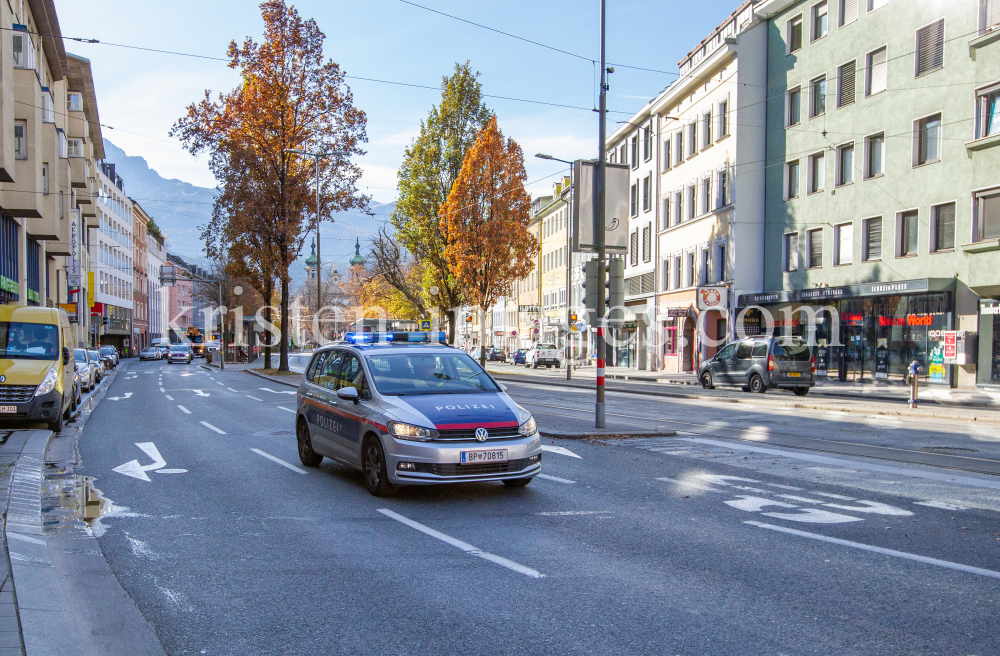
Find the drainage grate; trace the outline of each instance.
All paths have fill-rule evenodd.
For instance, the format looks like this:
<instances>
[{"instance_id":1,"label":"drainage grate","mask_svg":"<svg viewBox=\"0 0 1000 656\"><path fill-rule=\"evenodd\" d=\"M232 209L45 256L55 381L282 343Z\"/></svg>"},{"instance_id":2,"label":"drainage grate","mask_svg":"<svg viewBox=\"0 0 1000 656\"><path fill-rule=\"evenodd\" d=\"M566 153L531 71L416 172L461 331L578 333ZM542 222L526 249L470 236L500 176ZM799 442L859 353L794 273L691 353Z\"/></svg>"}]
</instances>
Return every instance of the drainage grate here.
<instances>
[{"instance_id":1,"label":"drainage grate","mask_svg":"<svg viewBox=\"0 0 1000 656\"><path fill-rule=\"evenodd\" d=\"M961 455L969 453L977 453L979 450L959 447L922 447L919 451L924 452L948 455Z\"/></svg>"}]
</instances>

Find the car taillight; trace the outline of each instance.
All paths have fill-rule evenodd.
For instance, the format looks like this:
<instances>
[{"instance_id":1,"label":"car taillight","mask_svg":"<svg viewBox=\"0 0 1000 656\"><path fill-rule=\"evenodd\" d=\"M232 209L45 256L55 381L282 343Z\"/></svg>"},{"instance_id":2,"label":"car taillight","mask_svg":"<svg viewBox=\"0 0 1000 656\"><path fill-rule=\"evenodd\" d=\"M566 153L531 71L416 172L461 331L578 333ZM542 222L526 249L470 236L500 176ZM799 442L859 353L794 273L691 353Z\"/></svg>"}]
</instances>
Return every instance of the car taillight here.
<instances>
[{"instance_id":1,"label":"car taillight","mask_svg":"<svg viewBox=\"0 0 1000 656\"><path fill-rule=\"evenodd\" d=\"M815 358L814 354L811 358L811 371L814 375L816 373Z\"/></svg>"},{"instance_id":2,"label":"car taillight","mask_svg":"<svg viewBox=\"0 0 1000 656\"><path fill-rule=\"evenodd\" d=\"M775 363L773 358L774 357L769 355L768 358L768 371L774 371L775 367Z\"/></svg>"}]
</instances>

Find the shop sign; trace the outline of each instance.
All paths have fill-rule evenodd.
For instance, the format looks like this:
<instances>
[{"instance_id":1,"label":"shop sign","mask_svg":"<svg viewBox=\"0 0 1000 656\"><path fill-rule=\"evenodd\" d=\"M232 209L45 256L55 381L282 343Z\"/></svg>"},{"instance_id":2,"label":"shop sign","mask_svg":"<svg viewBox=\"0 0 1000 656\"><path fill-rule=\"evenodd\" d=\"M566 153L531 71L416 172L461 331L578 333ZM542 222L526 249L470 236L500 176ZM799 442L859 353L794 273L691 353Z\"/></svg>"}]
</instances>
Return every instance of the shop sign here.
<instances>
[{"instance_id":1,"label":"shop sign","mask_svg":"<svg viewBox=\"0 0 1000 656\"><path fill-rule=\"evenodd\" d=\"M713 310L726 309L728 306L728 289L724 286L714 286L710 287L700 287L697 294L698 306L699 310Z\"/></svg>"},{"instance_id":2,"label":"shop sign","mask_svg":"<svg viewBox=\"0 0 1000 656\"><path fill-rule=\"evenodd\" d=\"M845 286L803 290L787 290L758 294L748 294L739 296L739 303L741 307L802 300L820 300L882 295L889 294L905 294L938 291L945 291L952 288L954 279L917 279L913 280L890 282L862 283Z\"/></svg>"},{"instance_id":3,"label":"shop sign","mask_svg":"<svg viewBox=\"0 0 1000 656\"><path fill-rule=\"evenodd\" d=\"M18 283L5 276L0 276L0 290L14 294L18 294Z\"/></svg>"},{"instance_id":4,"label":"shop sign","mask_svg":"<svg viewBox=\"0 0 1000 656\"><path fill-rule=\"evenodd\" d=\"M903 326L931 326L933 323L933 316L928 314L918 315L914 314L910 314L903 317L888 317L880 316L878 319L878 324L880 327Z\"/></svg>"},{"instance_id":5,"label":"shop sign","mask_svg":"<svg viewBox=\"0 0 1000 656\"><path fill-rule=\"evenodd\" d=\"M518 311L521 312L535 313L539 313L543 310L540 305L518 305Z\"/></svg>"},{"instance_id":6,"label":"shop sign","mask_svg":"<svg viewBox=\"0 0 1000 656\"><path fill-rule=\"evenodd\" d=\"M666 316L671 318L686 317L688 316L688 308L666 308L665 310Z\"/></svg>"},{"instance_id":7,"label":"shop sign","mask_svg":"<svg viewBox=\"0 0 1000 656\"><path fill-rule=\"evenodd\" d=\"M992 303L991 304L983 303L980 307L980 315L1000 315L1000 304Z\"/></svg>"}]
</instances>

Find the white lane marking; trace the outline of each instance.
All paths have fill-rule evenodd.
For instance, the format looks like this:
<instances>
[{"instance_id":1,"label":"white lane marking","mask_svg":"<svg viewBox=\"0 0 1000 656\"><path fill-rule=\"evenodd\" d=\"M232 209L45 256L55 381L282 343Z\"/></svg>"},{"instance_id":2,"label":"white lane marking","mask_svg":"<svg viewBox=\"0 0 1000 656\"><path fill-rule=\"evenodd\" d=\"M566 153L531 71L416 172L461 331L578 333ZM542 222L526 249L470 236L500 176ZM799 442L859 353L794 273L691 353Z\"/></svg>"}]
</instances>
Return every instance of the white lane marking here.
<instances>
[{"instance_id":1,"label":"white lane marking","mask_svg":"<svg viewBox=\"0 0 1000 656\"><path fill-rule=\"evenodd\" d=\"M197 374L192 373L182 373L181 376L184 377L189 376L193 376Z\"/></svg>"},{"instance_id":2,"label":"white lane marking","mask_svg":"<svg viewBox=\"0 0 1000 656\"><path fill-rule=\"evenodd\" d=\"M279 410L280 409L288 412L295 413L296 413L296 410L280 406L277 406Z\"/></svg>"},{"instance_id":3,"label":"white lane marking","mask_svg":"<svg viewBox=\"0 0 1000 656\"><path fill-rule=\"evenodd\" d=\"M869 513L882 515L901 516L913 516L912 512L886 504L878 502L859 500L854 503L863 504L859 506L853 506L840 504L826 503L825 506L842 510L864 513Z\"/></svg>"},{"instance_id":4,"label":"white lane marking","mask_svg":"<svg viewBox=\"0 0 1000 656\"><path fill-rule=\"evenodd\" d=\"M219 381L216 381L216 384L222 386L225 384Z\"/></svg>"},{"instance_id":5,"label":"white lane marking","mask_svg":"<svg viewBox=\"0 0 1000 656\"><path fill-rule=\"evenodd\" d=\"M810 492L819 496L824 496L824 497L847 501L854 501L855 499L851 497L836 494L820 492Z\"/></svg>"},{"instance_id":6,"label":"white lane marking","mask_svg":"<svg viewBox=\"0 0 1000 656\"><path fill-rule=\"evenodd\" d=\"M697 474L696 477L700 480L708 484L722 485L726 486L730 485L729 481L740 481L754 483L760 483L761 481L753 479L734 476L707 474Z\"/></svg>"},{"instance_id":7,"label":"white lane marking","mask_svg":"<svg viewBox=\"0 0 1000 656\"><path fill-rule=\"evenodd\" d=\"M166 395L166 398L171 401L174 401L174 398L172 396L168 395Z\"/></svg>"},{"instance_id":8,"label":"white lane marking","mask_svg":"<svg viewBox=\"0 0 1000 656\"><path fill-rule=\"evenodd\" d=\"M538 474L538 478L555 482L566 484L575 484L575 481L570 480L544 474Z\"/></svg>"},{"instance_id":9,"label":"white lane marking","mask_svg":"<svg viewBox=\"0 0 1000 656\"><path fill-rule=\"evenodd\" d=\"M468 554L487 560L532 578L541 578L545 576L538 571L502 557L483 551L469 544L449 536L385 508L377 510L378 512L390 518L464 551Z\"/></svg>"},{"instance_id":10,"label":"white lane marking","mask_svg":"<svg viewBox=\"0 0 1000 656\"><path fill-rule=\"evenodd\" d=\"M191 414L191 411L190 411L182 405L177 405L178 408L182 411L187 414Z\"/></svg>"},{"instance_id":11,"label":"white lane marking","mask_svg":"<svg viewBox=\"0 0 1000 656\"><path fill-rule=\"evenodd\" d=\"M291 470L301 474L307 474L306 471L287 462L256 448L251 448L251 451Z\"/></svg>"},{"instance_id":12,"label":"white lane marking","mask_svg":"<svg viewBox=\"0 0 1000 656\"><path fill-rule=\"evenodd\" d=\"M547 445L542 445L541 447L543 451L547 451L580 459L582 459L582 457L565 448L566 447Z\"/></svg>"},{"instance_id":13,"label":"white lane marking","mask_svg":"<svg viewBox=\"0 0 1000 656\"><path fill-rule=\"evenodd\" d=\"M774 506L792 509L798 507L793 504L789 504L782 502L764 498L745 495L738 495L739 499L725 501L724 503L729 506L738 509L750 512L758 512L765 507Z\"/></svg>"},{"instance_id":14,"label":"white lane marking","mask_svg":"<svg viewBox=\"0 0 1000 656\"><path fill-rule=\"evenodd\" d=\"M154 443L150 442L136 443L134 444L154 461L151 465L142 466L137 460L133 460L116 467L112 471L131 477L149 482L151 481L146 472L151 470L155 470L166 466L166 462L156 448Z\"/></svg>"},{"instance_id":15,"label":"white lane marking","mask_svg":"<svg viewBox=\"0 0 1000 656\"><path fill-rule=\"evenodd\" d=\"M225 435L226 433L220 429L205 421L199 421L202 425L219 434Z\"/></svg>"},{"instance_id":16,"label":"white lane marking","mask_svg":"<svg viewBox=\"0 0 1000 656\"><path fill-rule=\"evenodd\" d=\"M793 521L807 523L815 523L832 524L850 522L863 521L863 519L822 510L810 508L805 509L801 509L796 513L788 513L766 512L761 514L766 516Z\"/></svg>"},{"instance_id":17,"label":"white lane marking","mask_svg":"<svg viewBox=\"0 0 1000 656\"><path fill-rule=\"evenodd\" d=\"M821 501L807 498L793 495L786 495L780 494L776 496L778 496L781 498L804 503L809 503L813 504L824 503Z\"/></svg>"},{"instance_id":18,"label":"white lane marking","mask_svg":"<svg viewBox=\"0 0 1000 656\"><path fill-rule=\"evenodd\" d=\"M1000 579L1000 572L985 569L894 550L841 539L813 533L752 521L745 521L744 523L770 530L808 538L839 545L882 554L979 575Z\"/></svg>"},{"instance_id":19,"label":"white lane marking","mask_svg":"<svg viewBox=\"0 0 1000 656\"><path fill-rule=\"evenodd\" d=\"M611 511L552 511L548 512L539 512L535 515L544 516L573 516L598 515L611 514Z\"/></svg>"},{"instance_id":20,"label":"white lane marking","mask_svg":"<svg viewBox=\"0 0 1000 656\"><path fill-rule=\"evenodd\" d=\"M866 470L925 479L950 482L966 486L1000 489L1000 481L988 480L956 475L872 464L824 456L801 453L765 447L738 444L731 441L701 438L677 438L693 442L722 447L732 450L751 451L760 454L774 455L794 459L830 465L847 468L843 470L824 468L809 468L837 473L844 471Z\"/></svg>"},{"instance_id":21,"label":"white lane marking","mask_svg":"<svg viewBox=\"0 0 1000 656\"><path fill-rule=\"evenodd\" d=\"M162 392L165 392L165 389L162 386L158 389Z\"/></svg>"},{"instance_id":22,"label":"white lane marking","mask_svg":"<svg viewBox=\"0 0 1000 656\"><path fill-rule=\"evenodd\" d=\"M297 393L294 391L282 390L278 391L268 388L260 387L261 390L276 394L286 394L293 395Z\"/></svg>"},{"instance_id":23,"label":"white lane marking","mask_svg":"<svg viewBox=\"0 0 1000 656\"><path fill-rule=\"evenodd\" d=\"M916 501L915 504L930 507L949 510L967 510L968 508L956 505L938 501Z\"/></svg>"},{"instance_id":24,"label":"white lane marking","mask_svg":"<svg viewBox=\"0 0 1000 656\"><path fill-rule=\"evenodd\" d=\"M681 487L705 491L716 492L723 492L721 490L705 485L691 481L674 479L665 477L661 477L656 479L665 482L673 483Z\"/></svg>"},{"instance_id":25,"label":"white lane marking","mask_svg":"<svg viewBox=\"0 0 1000 656\"><path fill-rule=\"evenodd\" d=\"M176 474L185 473L189 470L183 469L172 469L169 468L165 469L161 469L155 470L155 473L160 474Z\"/></svg>"},{"instance_id":26,"label":"white lane marking","mask_svg":"<svg viewBox=\"0 0 1000 656\"><path fill-rule=\"evenodd\" d=\"M227 391L228 390L232 392L237 392L238 394L238 390L236 390L230 387L227 387Z\"/></svg>"},{"instance_id":27,"label":"white lane marking","mask_svg":"<svg viewBox=\"0 0 1000 656\"><path fill-rule=\"evenodd\" d=\"M804 491L806 488L797 487L789 485L782 484L766 483L768 486L780 489L788 490L793 491Z\"/></svg>"},{"instance_id":28,"label":"white lane marking","mask_svg":"<svg viewBox=\"0 0 1000 656\"><path fill-rule=\"evenodd\" d=\"M261 402L263 400L259 398L252 396L248 394L245 394L245 396L253 400Z\"/></svg>"}]
</instances>

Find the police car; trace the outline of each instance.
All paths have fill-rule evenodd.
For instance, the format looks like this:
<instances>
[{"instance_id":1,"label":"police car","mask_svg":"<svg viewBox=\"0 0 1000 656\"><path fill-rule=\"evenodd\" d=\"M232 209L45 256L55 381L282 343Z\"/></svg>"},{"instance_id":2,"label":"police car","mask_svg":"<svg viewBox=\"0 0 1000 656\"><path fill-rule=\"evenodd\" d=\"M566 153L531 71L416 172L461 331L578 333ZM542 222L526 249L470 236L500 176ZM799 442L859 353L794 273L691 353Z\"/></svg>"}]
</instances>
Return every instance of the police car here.
<instances>
[{"instance_id":1,"label":"police car","mask_svg":"<svg viewBox=\"0 0 1000 656\"><path fill-rule=\"evenodd\" d=\"M445 333L348 333L343 341L318 349L310 361L297 394L296 432L300 459L304 466L315 467L326 457L363 471L367 489L377 497L392 494L398 486L456 482L501 481L512 488L527 485L541 470L541 442L532 415L512 401L500 385L467 354L444 343Z\"/></svg>"}]
</instances>

